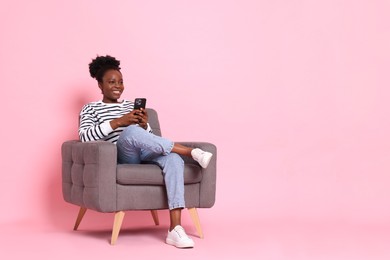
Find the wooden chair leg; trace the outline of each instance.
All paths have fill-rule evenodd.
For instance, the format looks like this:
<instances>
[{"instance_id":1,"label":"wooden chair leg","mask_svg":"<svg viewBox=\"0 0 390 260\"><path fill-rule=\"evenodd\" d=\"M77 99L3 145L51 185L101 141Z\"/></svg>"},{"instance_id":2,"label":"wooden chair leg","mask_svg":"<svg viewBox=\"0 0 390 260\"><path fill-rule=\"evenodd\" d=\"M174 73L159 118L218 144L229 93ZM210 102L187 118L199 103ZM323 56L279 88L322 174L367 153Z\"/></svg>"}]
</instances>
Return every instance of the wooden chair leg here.
<instances>
[{"instance_id":1,"label":"wooden chair leg","mask_svg":"<svg viewBox=\"0 0 390 260\"><path fill-rule=\"evenodd\" d=\"M199 217L196 208L188 208L188 210L192 219L193 223L194 222L197 232L199 236L199 237L203 239L204 237L201 227Z\"/></svg>"},{"instance_id":2,"label":"wooden chair leg","mask_svg":"<svg viewBox=\"0 0 390 260\"><path fill-rule=\"evenodd\" d=\"M125 213L124 211L120 211L115 213L115 217L113 227L111 242L111 245L114 245L116 243L123 220Z\"/></svg>"},{"instance_id":3,"label":"wooden chair leg","mask_svg":"<svg viewBox=\"0 0 390 260\"><path fill-rule=\"evenodd\" d=\"M81 206L75 223L74 228L73 230L77 230L80 223L84 216L87 209L82 207Z\"/></svg>"},{"instance_id":4,"label":"wooden chair leg","mask_svg":"<svg viewBox=\"0 0 390 260\"><path fill-rule=\"evenodd\" d=\"M151 212L155 225L159 225L159 221L158 212L157 210L151 210Z\"/></svg>"}]
</instances>

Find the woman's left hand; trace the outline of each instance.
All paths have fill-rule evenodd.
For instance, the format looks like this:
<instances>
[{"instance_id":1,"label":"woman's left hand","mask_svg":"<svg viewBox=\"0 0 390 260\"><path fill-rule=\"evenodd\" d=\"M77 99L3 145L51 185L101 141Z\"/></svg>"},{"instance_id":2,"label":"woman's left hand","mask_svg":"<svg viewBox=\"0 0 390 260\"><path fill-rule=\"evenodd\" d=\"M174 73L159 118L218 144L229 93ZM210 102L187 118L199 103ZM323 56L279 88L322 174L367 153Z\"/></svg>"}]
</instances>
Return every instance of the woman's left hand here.
<instances>
[{"instance_id":1,"label":"woman's left hand","mask_svg":"<svg viewBox=\"0 0 390 260\"><path fill-rule=\"evenodd\" d=\"M138 114L141 118L138 123L142 128L147 129L148 117L147 110L142 108L141 108L139 113Z\"/></svg>"}]
</instances>

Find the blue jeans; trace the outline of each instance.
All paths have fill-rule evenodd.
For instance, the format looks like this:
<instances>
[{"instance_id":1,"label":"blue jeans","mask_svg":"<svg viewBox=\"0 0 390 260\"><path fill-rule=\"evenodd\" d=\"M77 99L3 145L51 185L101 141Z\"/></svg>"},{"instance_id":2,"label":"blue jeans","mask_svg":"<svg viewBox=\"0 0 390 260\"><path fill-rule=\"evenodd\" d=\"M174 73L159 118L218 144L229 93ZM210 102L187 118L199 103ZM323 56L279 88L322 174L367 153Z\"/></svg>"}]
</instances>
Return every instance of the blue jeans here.
<instances>
[{"instance_id":1,"label":"blue jeans","mask_svg":"<svg viewBox=\"0 0 390 260\"><path fill-rule=\"evenodd\" d=\"M162 170L167 192L168 202L169 209L181 208L185 208L184 193L184 161L177 153L171 153L174 143L167 139L157 136L146 131L142 127L131 125L126 127L120 135L117 142L118 158L118 163L137 164L144 162L157 164Z\"/></svg>"}]
</instances>

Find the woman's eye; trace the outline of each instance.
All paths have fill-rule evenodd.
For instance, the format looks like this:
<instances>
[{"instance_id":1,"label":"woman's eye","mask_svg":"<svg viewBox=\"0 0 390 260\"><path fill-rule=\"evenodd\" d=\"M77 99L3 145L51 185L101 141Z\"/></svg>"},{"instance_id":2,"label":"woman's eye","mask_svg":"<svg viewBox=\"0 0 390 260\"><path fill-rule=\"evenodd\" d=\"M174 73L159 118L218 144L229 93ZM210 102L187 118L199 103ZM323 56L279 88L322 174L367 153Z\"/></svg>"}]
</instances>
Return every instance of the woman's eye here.
<instances>
[{"instance_id":1,"label":"woman's eye","mask_svg":"<svg viewBox=\"0 0 390 260\"><path fill-rule=\"evenodd\" d=\"M123 81L117 81L119 82L113 81L108 81L109 86L110 85L114 85L118 84L119 85L123 85Z\"/></svg>"}]
</instances>

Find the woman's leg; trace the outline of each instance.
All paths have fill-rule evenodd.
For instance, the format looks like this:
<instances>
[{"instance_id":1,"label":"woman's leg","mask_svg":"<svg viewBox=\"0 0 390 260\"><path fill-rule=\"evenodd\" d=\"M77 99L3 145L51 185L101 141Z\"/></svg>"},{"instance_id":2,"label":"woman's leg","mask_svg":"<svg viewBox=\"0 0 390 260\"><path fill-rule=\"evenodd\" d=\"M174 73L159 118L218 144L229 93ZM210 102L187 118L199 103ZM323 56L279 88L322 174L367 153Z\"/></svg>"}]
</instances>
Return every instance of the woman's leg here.
<instances>
[{"instance_id":1,"label":"woman's leg","mask_svg":"<svg viewBox=\"0 0 390 260\"><path fill-rule=\"evenodd\" d=\"M187 147L183 145L174 143L168 139L152 134L137 126L131 125L126 128L121 134L117 141L118 155L118 163L141 163L142 158L152 158L161 155L167 155L172 152L185 156L191 157L201 165L201 167L206 168L211 160L212 154L204 151L198 148Z\"/></svg>"},{"instance_id":2,"label":"woman's leg","mask_svg":"<svg viewBox=\"0 0 390 260\"><path fill-rule=\"evenodd\" d=\"M185 208L184 191L184 162L182 158L178 154L174 153L169 154L160 156L146 160L156 164L162 169L163 176L167 194L169 210L180 209Z\"/></svg>"},{"instance_id":3,"label":"woman's leg","mask_svg":"<svg viewBox=\"0 0 390 260\"><path fill-rule=\"evenodd\" d=\"M174 153L170 153L170 154L157 157L153 159L153 162L158 164L162 169L166 188L168 197L168 202L170 213L170 227L166 239L166 243L181 248L189 248L194 246L194 241L190 238L189 238L184 229L181 225L181 210L185 207L184 196L184 162L182 158L178 154Z\"/></svg>"},{"instance_id":4,"label":"woman's leg","mask_svg":"<svg viewBox=\"0 0 390 260\"><path fill-rule=\"evenodd\" d=\"M177 247L193 247L194 243L186 234L184 230L181 226L181 210L185 208L184 191L184 162L180 155L191 156L192 150L197 150L181 145L175 144L167 139L151 134L137 127L127 127L119 138L117 143L118 153L118 161L121 163L139 163L143 161L156 163L162 170L167 193L169 210L170 210L170 226L166 242Z\"/></svg>"},{"instance_id":5,"label":"woman's leg","mask_svg":"<svg viewBox=\"0 0 390 260\"><path fill-rule=\"evenodd\" d=\"M181 225L181 213L182 209L180 208L176 208L178 209L174 209L170 210L170 226L169 231L172 231L176 226Z\"/></svg>"},{"instance_id":6,"label":"woman's leg","mask_svg":"<svg viewBox=\"0 0 390 260\"><path fill-rule=\"evenodd\" d=\"M154 157L162 155L166 155L170 153L175 143L167 139L147 132L139 126L132 125L125 128L119 137L117 142L118 156L118 163L124 163L135 164L139 163L147 157Z\"/></svg>"},{"instance_id":7,"label":"woman's leg","mask_svg":"<svg viewBox=\"0 0 390 260\"><path fill-rule=\"evenodd\" d=\"M171 151L172 152L185 156L191 157L201 165L201 167L206 168L208 165L212 157L212 153L206 152L198 148L193 148L184 146L180 144L175 143Z\"/></svg>"},{"instance_id":8,"label":"woman's leg","mask_svg":"<svg viewBox=\"0 0 390 260\"><path fill-rule=\"evenodd\" d=\"M172 152L185 156L192 157L191 153L193 149L194 148L187 147L180 144L176 144L176 142L173 147L171 152Z\"/></svg>"}]
</instances>

